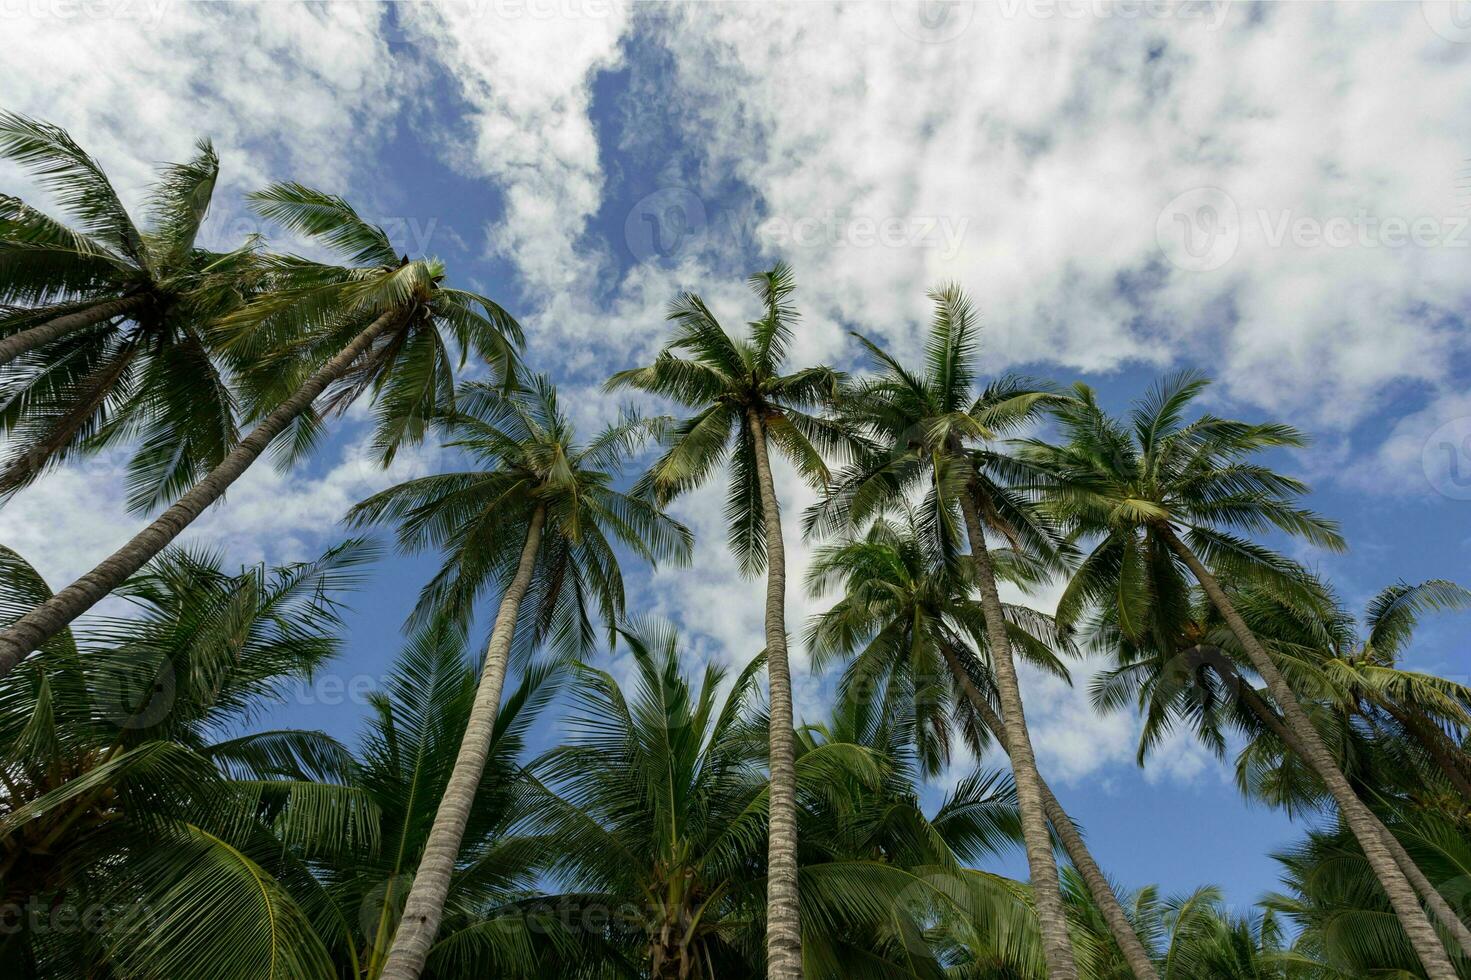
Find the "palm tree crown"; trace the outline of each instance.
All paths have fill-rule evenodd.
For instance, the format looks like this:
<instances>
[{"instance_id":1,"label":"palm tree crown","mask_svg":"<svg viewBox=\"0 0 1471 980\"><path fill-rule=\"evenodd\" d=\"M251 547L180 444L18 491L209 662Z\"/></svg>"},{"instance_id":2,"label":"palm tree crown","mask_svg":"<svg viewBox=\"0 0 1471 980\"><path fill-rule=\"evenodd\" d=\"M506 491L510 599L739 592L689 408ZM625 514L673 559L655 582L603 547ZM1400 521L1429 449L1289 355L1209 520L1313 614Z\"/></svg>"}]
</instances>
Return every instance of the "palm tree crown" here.
<instances>
[{"instance_id":1,"label":"palm tree crown","mask_svg":"<svg viewBox=\"0 0 1471 980\"><path fill-rule=\"evenodd\" d=\"M256 242L248 240L239 251L220 255L195 245L218 178L219 161L210 143L202 140L192 161L162 167L147 200L148 226L133 221L99 165L62 130L15 114L0 113L0 153L35 172L81 230L72 229L16 197L0 196L0 363L12 365L0 384L0 427L10 442L0 472L0 495L15 492L57 463L125 441L136 443L127 481L129 506L143 511L175 496L222 459L238 438L230 373L217 360L205 332L209 322L248 299L256 276Z\"/></svg>"},{"instance_id":2,"label":"palm tree crown","mask_svg":"<svg viewBox=\"0 0 1471 980\"><path fill-rule=\"evenodd\" d=\"M349 519L360 524L385 521L397 523L400 546L410 551L433 547L445 555L439 572L424 589L415 616L416 623L440 614L465 624L488 589L507 584L534 518L543 520L535 574L527 597L534 614L525 620L526 640L535 646L549 639L576 655L588 650L595 639L589 604L594 604L604 624L615 625L623 610L624 586L614 546L622 546L649 562L686 560L693 535L642 495L618 490L614 481L630 454L661 430L664 421L629 413L588 442L580 442L548 379L539 375L509 395L493 384L472 381L461 388L454 413L437 421L452 436L446 446L462 450L478 467L472 470L437 474L399 484L356 505Z\"/></svg>"}]
</instances>

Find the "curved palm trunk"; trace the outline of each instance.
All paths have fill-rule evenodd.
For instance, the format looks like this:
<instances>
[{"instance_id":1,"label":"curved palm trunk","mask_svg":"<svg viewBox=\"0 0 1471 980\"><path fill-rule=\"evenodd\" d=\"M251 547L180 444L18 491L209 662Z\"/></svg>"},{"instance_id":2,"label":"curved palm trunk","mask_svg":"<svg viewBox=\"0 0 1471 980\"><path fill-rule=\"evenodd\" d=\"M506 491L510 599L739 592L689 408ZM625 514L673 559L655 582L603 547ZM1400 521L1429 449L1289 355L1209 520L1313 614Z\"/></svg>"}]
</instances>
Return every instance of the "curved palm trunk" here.
<instances>
[{"instance_id":1,"label":"curved palm trunk","mask_svg":"<svg viewBox=\"0 0 1471 980\"><path fill-rule=\"evenodd\" d=\"M1442 927L1452 934L1464 954L1471 956L1471 931L1436 888L1427 878L1397 838L1371 810L1369 814L1377 825L1379 833L1398 866L1422 900L1428 905ZM1250 710L1294 753L1306 761L1306 750L1267 703L1251 688L1241 684L1239 695ZM1212 668L1228 683L1239 682L1239 678L1227 677L1218 666Z\"/></svg>"},{"instance_id":2,"label":"curved palm trunk","mask_svg":"<svg viewBox=\"0 0 1471 980\"><path fill-rule=\"evenodd\" d=\"M1100 911L1132 972L1138 980L1158 980L1158 975L1153 962L1129 920L1111 885L1094 859L1079 831L1039 773L1038 777L1046 814L1072 864L1078 871ZM1008 746L1007 730L1004 723L975 684L965 666L951 649L943 648L943 655L973 708L1004 749Z\"/></svg>"},{"instance_id":3,"label":"curved palm trunk","mask_svg":"<svg viewBox=\"0 0 1471 980\"><path fill-rule=\"evenodd\" d=\"M0 367L21 355L93 325L141 308L148 302L148 296L137 294L103 302L60 316L11 335L0 340Z\"/></svg>"},{"instance_id":4,"label":"curved palm trunk","mask_svg":"<svg viewBox=\"0 0 1471 980\"><path fill-rule=\"evenodd\" d=\"M748 413L762 502L768 567L765 625L770 693L770 776L768 854L767 980L798 980L802 975L802 963L797 874L797 840L792 696L785 624L785 558L779 509L770 467L763 421L754 411Z\"/></svg>"},{"instance_id":5,"label":"curved palm trunk","mask_svg":"<svg viewBox=\"0 0 1471 980\"><path fill-rule=\"evenodd\" d=\"M1353 790L1272 659L1237 612L1219 582L1170 527L1160 527L1158 533L1180 560L1189 568L1248 655L1283 714L1285 728L1291 732L1304 758L1332 794L1343 819L1355 836L1394 909L1430 980L1456 980L1456 973L1409 880L1397 862L1383 826Z\"/></svg>"},{"instance_id":6,"label":"curved palm trunk","mask_svg":"<svg viewBox=\"0 0 1471 980\"><path fill-rule=\"evenodd\" d=\"M378 337L395 327L400 315L394 310L380 316L316 372L232 449L226 457L176 502L126 544L86 574L0 632L0 677L8 673L27 655L62 630L160 552L239 478L293 419L307 410L327 386L345 374Z\"/></svg>"},{"instance_id":7,"label":"curved palm trunk","mask_svg":"<svg viewBox=\"0 0 1471 980\"><path fill-rule=\"evenodd\" d=\"M406 901L405 908L382 971L380 980L418 980L438 929L465 828L491 746L519 607L530 585L546 519L545 506L538 506L531 518L516 573L502 597L486 652L482 675L456 761L440 803Z\"/></svg>"},{"instance_id":8,"label":"curved palm trunk","mask_svg":"<svg viewBox=\"0 0 1471 980\"><path fill-rule=\"evenodd\" d=\"M1008 752L1016 782L1025 846L1050 980L1077 980L1078 976L1060 890L1060 881L1048 833L1042 780L1037 769L1024 714L1018 679L1005 626L1004 615L972 488L961 494L961 507L979 583Z\"/></svg>"}]
</instances>

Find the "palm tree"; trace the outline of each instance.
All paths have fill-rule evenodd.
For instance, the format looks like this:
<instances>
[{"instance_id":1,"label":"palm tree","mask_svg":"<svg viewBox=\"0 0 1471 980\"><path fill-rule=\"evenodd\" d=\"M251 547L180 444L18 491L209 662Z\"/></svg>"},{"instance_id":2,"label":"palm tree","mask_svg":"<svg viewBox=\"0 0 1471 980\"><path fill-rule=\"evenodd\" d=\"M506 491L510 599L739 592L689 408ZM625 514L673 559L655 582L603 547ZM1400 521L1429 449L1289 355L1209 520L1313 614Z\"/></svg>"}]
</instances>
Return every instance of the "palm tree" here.
<instances>
[{"instance_id":1,"label":"palm tree","mask_svg":"<svg viewBox=\"0 0 1471 980\"><path fill-rule=\"evenodd\" d=\"M660 425L635 416L626 416L583 445L560 408L552 384L538 376L527 387L508 393L484 381L465 385L457 397L457 410L442 423L455 438L447 445L464 450L481 465L474 471L433 475L397 485L358 504L348 518L357 523L396 521L400 545L410 552L432 545L446 556L440 571L422 592L416 618L425 623L438 616L467 625L477 601L491 586L500 586L501 596L472 712L381 976L387 980L413 980L419 976L438 930L466 826L490 748L513 638L519 631L530 646L547 638L571 655L590 649L596 638L587 603L596 602L604 622L614 624L624 609L623 583L613 540L647 561L687 559L692 535L645 498L615 490L613 480L625 461ZM529 602L532 616L519 620L522 601Z\"/></svg>"},{"instance_id":2,"label":"palm tree","mask_svg":"<svg viewBox=\"0 0 1471 980\"><path fill-rule=\"evenodd\" d=\"M1415 584L1401 582L1384 588L1371 599L1364 614L1366 633L1361 637L1347 613L1339 617L1343 627L1327 631L1328 644L1297 644L1294 649L1307 654L1296 664L1300 673L1310 673L1341 715L1377 727L1385 723L1399 730L1407 741L1418 746L1462 798L1462 805L1471 805L1471 761L1461 743L1461 736L1471 725L1471 689L1446 679L1400 666L1422 614L1439 610L1463 610L1471 606L1471 592L1447 580L1431 580ZM1258 627L1252 615L1242 615L1257 634L1274 640L1292 629L1294 618L1301 624L1302 614L1269 596L1256 596L1254 612L1274 616L1274 622Z\"/></svg>"},{"instance_id":3,"label":"palm tree","mask_svg":"<svg viewBox=\"0 0 1471 980\"><path fill-rule=\"evenodd\" d=\"M550 751L533 766L548 788L533 812L557 861L554 878L569 890L545 900L565 918L590 924L581 942L627 974L666 980L752 980L761 974L763 896L757 883L764 864L770 782L762 776L766 720L749 710L764 657L758 656L737 675L722 699L726 671L708 664L693 684L679 669L683 656L673 630L659 624L636 623L624 629L632 676L623 687L607 672L583 667L569 742ZM887 727L859 710L837 713L831 723L799 730L795 763L802 834L803 967L814 980L854 977L943 977L943 956L960 942L997 962L1035 963L1035 930L1014 883L961 867L960 860L992 853L1015 839L1015 809L1004 780L983 775L964 783L932 817L924 815L902 753L910 737Z\"/></svg>"},{"instance_id":4,"label":"palm tree","mask_svg":"<svg viewBox=\"0 0 1471 980\"><path fill-rule=\"evenodd\" d=\"M1093 646L1111 653L1116 666L1097 675L1091 695L1098 710L1113 711L1135 702L1144 716L1138 751L1139 764L1181 720L1217 755L1225 754L1228 728L1250 740L1237 759L1237 780L1245 794L1293 812L1331 807L1332 800L1266 691L1258 691L1248 679L1251 662L1232 631L1199 587L1178 593L1171 587L1161 590L1145 613L1150 625L1131 638L1120 630L1117 602L1097 608L1090 626ZM1417 753L1399 732L1382 732L1375 714L1355 699L1342 681L1355 675L1330 652L1358 648L1357 625L1326 584L1303 570L1281 564L1276 573L1288 578L1272 586L1222 576L1222 582L1240 616L1268 649L1299 696L1304 710L1360 798L1383 799L1389 782L1421 796L1444 775L1426 769L1427 752ZM1444 928L1453 933L1463 949L1471 949L1471 932L1393 834L1382 834L1399 867ZM1468 693L1458 684L1428 675L1398 671L1374 675L1380 688L1418 692L1419 702L1454 715L1458 701ZM1428 608L1456 601L1433 582L1431 593L1419 599ZM1401 596L1407 606L1389 615L1419 615L1412 593ZM1391 594L1400 595L1400 587L1392 587L1371 603L1371 612ZM1176 594L1183 602L1160 601Z\"/></svg>"},{"instance_id":5,"label":"palm tree","mask_svg":"<svg viewBox=\"0 0 1471 980\"><path fill-rule=\"evenodd\" d=\"M926 348L926 371L916 375L868 339L859 337L875 362L876 376L851 386L844 394L843 421L874 443L873 452L843 475L827 500L808 516L807 529L836 533L861 526L872 514L894 506L912 493L926 493L923 515L926 528L947 551L964 533L975 567L1007 749L1015 774L1026 835L1028 863L1042 925L1050 975L1057 980L1077 978L1047 825L1045 798L1029 735L1003 610L985 537L988 529L1041 557L1056 556L1055 534L1026 498L1007 484L1018 468L995 444L996 438L1027 424L1056 395L1019 379L1003 377L977 395L973 390L975 347L973 310L963 293L954 286L931 292L935 311ZM1145 961L1136 955L1139 970L1147 970Z\"/></svg>"},{"instance_id":6,"label":"palm tree","mask_svg":"<svg viewBox=\"0 0 1471 980\"><path fill-rule=\"evenodd\" d=\"M973 596L976 576L970 563L947 563L922 532L912 511L904 523L878 519L862 538L819 548L808 571L808 589L817 598L838 586L844 590L834 607L812 620L805 638L816 669L833 655L852 658L843 682L845 691L902 687L908 695L900 702L918 710L908 723L931 770L947 757L949 715L957 715L960 728L978 754L990 736L1006 747L1005 726L993 704L994 678L972 651L988 649L983 609ZM1047 817L1131 968L1153 977L1153 966L1113 888L1093 858L1082 837L1045 782L1040 781ZM1014 649L1036 667L1064 678L1069 675L1052 650L1067 645L1044 616L1033 610L1008 604L1006 629ZM1031 586L1046 570L1011 551L999 550L991 555L999 578Z\"/></svg>"},{"instance_id":7,"label":"palm tree","mask_svg":"<svg viewBox=\"0 0 1471 980\"><path fill-rule=\"evenodd\" d=\"M1272 855L1281 865L1284 891L1266 896L1263 905L1295 922L1299 929L1297 947L1333 970L1327 977L1422 976L1415 951L1352 834L1340 825L1309 831L1301 841ZM1389 821L1394 833L1413 849L1415 861L1438 881L1461 910L1471 889L1471 851L1463 822L1453 821L1437 810L1409 808L1393 812ZM1471 961L1462 955L1457 961L1463 972L1471 968Z\"/></svg>"},{"instance_id":8,"label":"palm tree","mask_svg":"<svg viewBox=\"0 0 1471 980\"><path fill-rule=\"evenodd\" d=\"M24 354L85 329L120 318L156 319L188 296L198 270L193 242L208 208L218 174L218 160L208 142L199 143L199 154L191 164L166 166L149 204L156 224L152 234L142 233L118 197L101 166L61 129L14 113L0 111L0 158L12 159L35 174L81 228L75 231L14 197L0 194L0 306L7 308L0 318L0 367Z\"/></svg>"},{"instance_id":9,"label":"palm tree","mask_svg":"<svg viewBox=\"0 0 1471 980\"><path fill-rule=\"evenodd\" d=\"M773 444L809 482L820 485L829 479L822 453L842 447L841 430L811 413L835 393L839 378L829 367L812 367L781 374L797 314L787 301L796 286L790 268L782 264L748 279L761 304L762 316L750 324L745 338L731 337L699 297L686 293L672 304L668 318L678 324L676 334L651 365L618 373L608 381L608 389L634 388L671 399L695 412L671 430L668 451L652 468L647 481L660 502L701 485L729 457L732 471L727 506L730 546L746 575L767 571L765 633L770 695L771 807L768 882L768 976L773 980L795 980L802 975L798 885L792 698L785 620L785 555L780 512L768 454Z\"/></svg>"},{"instance_id":10,"label":"palm tree","mask_svg":"<svg viewBox=\"0 0 1471 980\"><path fill-rule=\"evenodd\" d=\"M13 493L68 456L98 450L125 438L138 443L128 479L129 504L139 511L176 496L223 458L238 438L228 377L213 356L203 327L244 300L254 265L254 242L223 256L195 246L218 177L218 158L205 140L191 162L163 166L148 199L149 227L141 230L122 206L100 166L59 129L12 114L0 113L0 156L16 160L40 176L83 230L75 231L14 197L0 196L0 365L13 365L0 381L0 426L10 445L0 472L0 495Z\"/></svg>"},{"instance_id":11,"label":"palm tree","mask_svg":"<svg viewBox=\"0 0 1471 980\"><path fill-rule=\"evenodd\" d=\"M1130 896L1131 919L1140 935L1147 937L1163 980L1342 980L1345 976L1320 961L1298 943L1289 944L1278 909L1271 906L1239 915L1232 913L1223 901L1220 889L1207 885L1182 895L1161 897L1154 886L1147 886ZM1111 980L1127 976L1125 965L1110 958L1099 940L1103 938L1101 918L1077 875L1070 870L1064 873L1064 889L1070 908L1085 935L1081 945L1105 952L1090 963L1088 975L1096 980Z\"/></svg>"},{"instance_id":12,"label":"palm tree","mask_svg":"<svg viewBox=\"0 0 1471 980\"><path fill-rule=\"evenodd\" d=\"M443 620L417 633L400 653L383 689L370 696L370 714L357 751L347 767L346 784L362 793L378 814L379 836L372 847L302 850L338 917L347 925L345 942L332 949L338 962L354 980L375 980L381 973L406 896L433 827L438 803L452 775L459 747L475 702L479 671L466 659L464 637ZM434 975L532 975L543 950L535 939L533 925L549 936L555 923L534 921L520 908L536 884L539 870L549 864L547 841L514 832L523 819L529 786L519 763L529 727L558 690L559 671L542 664L529 669L498 711L484 775L477 787L446 902L445 936L431 949L428 960Z\"/></svg>"},{"instance_id":13,"label":"palm tree","mask_svg":"<svg viewBox=\"0 0 1471 980\"><path fill-rule=\"evenodd\" d=\"M341 411L368 392L378 408L377 442L387 460L401 443L421 438L428 419L451 398L454 367L442 329L466 352L478 353L508 376L522 335L514 320L488 298L448 287L439 260L399 257L383 230L366 222L342 199L293 184L279 184L254 196L261 213L350 257L356 266L347 270L292 258L272 259L265 294L222 320L222 341L244 367L251 414L260 421L200 480L134 538L73 583L0 632L0 677L122 582L168 544L222 495L285 430L294 430L284 460L309 448L321 425L317 399L326 394L325 409Z\"/></svg>"},{"instance_id":14,"label":"palm tree","mask_svg":"<svg viewBox=\"0 0 1471 980\"><path fill-rule=\"evenodd\" d=\"M1322 547L1341 549L1344 543L1332 523L1296 505L1307 486L1249 459L1268 448L1301 446L1304 440L1296 430L1278 423L1253 424L1206 415L1186 424L1183 413L1207 382L1186 372L1159 386L1135 408L1128 428L1106 415L1087 386L1076 384L1074 400L1053 407L1067 441L1058 447L1034 438L1023 441L1023 457L1044 471L1049 506L1054 515L1099 540L1080 565L1059 602L1058 619L1068 623L1089 603L1100 599L1116 605L1120 631L1136 638L1159 620L1148 613L1153 604L1173 610L1188 604L1187 571L1206 593L1282 712L1285 730L1327 788L1367 856L1432 980L1451 980L1456 974L1408 878L1397 862L1382 825L1352 789L1276 663L1241 616L1208 563L1238 579L1252 579L1301 594L1301 577L1292 565L1231 530L1259 531L1274 528Z\"/></svg>"},{"instance_id":15,"label":"palm tree","mask_svg":"<svg viewBox=\"0 0 1471 980\"><path fill-rule=\"evenodd\" d=\"M324 665L338 651L340 597L372 550L351 541L310 563L226 573L215 555L171 550L160 555L119 591L131 614L84 621L53 636L42 650L0 681L0 887L6 909L27 909L8 925L0 956L23 976L148 976L330 980L334 975L322 937L333 930L298 890L311 876L281 860L282 843L304 847L371 846L376 827L370 801L335 782L349 761L345 749L322 733L284 730L232 733ZM0 550L0 617L10 618L48 593L45 582L19 555ZM63 913L90 924L84 929L50 928Z\"/></svg>"}]
</instances>

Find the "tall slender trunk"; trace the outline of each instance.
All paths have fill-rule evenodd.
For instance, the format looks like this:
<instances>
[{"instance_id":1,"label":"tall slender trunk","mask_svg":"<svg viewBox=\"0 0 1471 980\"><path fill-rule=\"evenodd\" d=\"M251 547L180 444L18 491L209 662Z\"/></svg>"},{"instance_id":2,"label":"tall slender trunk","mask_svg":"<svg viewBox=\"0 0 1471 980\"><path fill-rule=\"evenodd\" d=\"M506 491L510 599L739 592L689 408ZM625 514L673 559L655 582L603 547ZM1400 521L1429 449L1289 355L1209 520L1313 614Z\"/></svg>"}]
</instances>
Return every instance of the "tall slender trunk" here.
<instances>
[{"instance_id":1,"label":"tall slender trunk","mask_svg":"<svg viewBox=\"0 0 1471 980\"><path fill-rule=\"evenodd\" d=\"M1005 627L1004 614L971 483L961 495L960 501L973 560L977 571L997 691L1016 785L1026 852L1050 980L1077 980L1078 976L1060 890L1060 881L1047 829L1044 794L1025 719L1016 669Z\"/></svg>"},{"instance_id":2,"label":"tall slender trunk","mask_svg":"<svg viewBox=\"0 0 1471 980\"><path fill-rule=\"evenodd\" d=\"M1429 906L1437 921L1454 936L1464 955L1471 956L1471 931L1434 885L1427 878L1397 838L1371 810L1369 815L1377 825L1380 834L1398 866L1422 900ZM1256 691L1241 683L1239 677L1228 677L1215 665L1216 672L1226 681L1238 683L1239 696L1251 711L1295 754L1306 761L1307 753L1300 742Z\"/></svg>"},{"instance_id":3,"label":"tall slender trunk","mask_svg":"<svg viewBox=\"0 0 1471 980\"><path fill-rule=\"evenodd\" d=\"M160 552L239 478L291 421L307 409L329 384L341 377L378 337L395 327L401 316L396 310L382 314L317 371L246 436L211 471L149 525L96 567L0 632L0 677L8 673L27 655L62 630Z\"/></svg>"},{"instance_id":4,"label":"tall slender trunk","mask_svg":"<svg viewBox=\"0 0 1471 980\"><path fill-rule=\"evenodd\" d=\"M438 930L465 829L491 746L519 607L530 585L546 519L545 506L539 504L532 516L517 569L501 600L485 656L482 673L456 761L442 797L406 901L405 908L382 971L380 980L418 980Z\"/></svg>"},{"instance_id":5,"label":"tall slender trunk","mask_svg":"<svg viewBox=\"0 0 1471 980\"><path fill-rule=\"evenodd\" d=\"M0 339L0 366L7 364L19 356L73 333L120 315L139 309L148 302L148 296L136 294L98 303L60 316Z\"/></svg>"},{"instance_id":6,"label":"tall slender trunk","mask_svg":"<svg viewBox=\"0 0 1471 980\"><path fill-rule=\"evenodd\" d=\"M767 590L765 620L770 697L769 743L770 749L769 833L768 838L767 980L799 980L803 974L798 896L797 855L796 792L793 734L793 705L785 623L785 558L779 507L770 467L763 419L753 410L747 413L762 501L767 559Z\"/></svg>"},{"instance_id":7,"label":"tall slender trunk","mask_svg":"<svg viewBox=\"0 0 1471 980\"><path fill-rule=\"evenodd\" d=\"M1456 980L1457 975L1435 930L1416 897L1416 891L1397 862L1383 826L1352 789L1273 660L1243 620L1215 577L1167 525L1157 529L1164 542L1189 568L1244 649L1258 674L1262 677L1284 717L1284 726L1292 733L1305 761L1317 774L1336 801L1340 814L1356 837L1410 941L1431 980Z\"/></svg>"},{"instance_id":8,"label":"tall slender trunk","mask_svg":"<svg viewBox=\"0 0 1471 980\"><path fill-rule=\"evenodd\" d=\"M1038 777L1047 817L1057 834L1073 866L1077 869L1131 970L1137 980L1159 980L1154 964L1129 920L1111 885L1096 862L1076 826L1039 773ZM943 647L942 651L948 665L973 708L1004 749L1009 745L1006 726L974 682L965 665L951 648Z\"/></svg>"}]
</instances>

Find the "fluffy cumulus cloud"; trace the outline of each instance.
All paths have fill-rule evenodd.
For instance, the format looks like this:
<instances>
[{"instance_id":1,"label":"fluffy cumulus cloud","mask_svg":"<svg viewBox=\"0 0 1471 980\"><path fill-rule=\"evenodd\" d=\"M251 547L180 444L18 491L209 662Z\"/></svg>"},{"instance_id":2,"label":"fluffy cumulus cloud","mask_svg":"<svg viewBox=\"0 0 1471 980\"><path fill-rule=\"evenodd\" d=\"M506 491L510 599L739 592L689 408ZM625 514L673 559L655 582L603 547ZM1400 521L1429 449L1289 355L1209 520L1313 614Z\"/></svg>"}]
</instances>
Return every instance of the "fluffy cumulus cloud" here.
<instances>
[{"instance_id":1,"label":"fluffy cumulus cloud","mask_svg":"<svg viewBox=\"0 0 1471 980\"><path fill-rule=\"evenodd\" d=\"M457 84L472 113L465 122L470 131L454 162L469 174L493 179L505 197L505 215L488 232L492 251L513 261L529 288L547 295L586 281L588 263L597 260L577 247L586 222L599 206L602 184L597 138L589 113L593 73L615 66L629 10L623 0L536 0L489 2L450 2L442 4L401 4L396 10L411 37L433 42L433 54Z\"/></svg>"},{"instance_id":2,"label":"fluffy cumulus cloud","mask_svg":"<svg viewBox=\"0 0 1471 980\"><path fill-rule=\"evenodd\" d=\"M762 201L761 242L798 263L817 322L855 324L911 346L924 306L922 285L953 279L969 287L985 310L995 363L1044 360L1084 371L1188 357L1223 377L1234 396L1271 409L1309 410L1326 427L1352 424L1392 379L1436 380L1451 336L1447 319L1471 298L1463 190L1471 46L1435 30L1419 4L1128 4L1001 0L993 4L689 5L667 28L680 82L670 90L713 169L737 174ZM832 325L812 349L835 351L842 338Z\"/></svg>"},{"instance_id":3,"label":"fluffy cumulus cloud","mask_svg":"<svg viewBox=\"0 0 1471 980\"><path fill-rule=\"evenodd\" d=\"M378 4L200 3L171 0L18 0L0 7L0 30L6 38L0 57L0 107L63 123L75 138L105 163L123 195L135 198L159 160L183 159L200 136L211 136L221 156L223 188L207 233L234 238L255 224L238 204L238 193L289 176L340 190L396 113L394 73L379 26L386 7ZM11 169L3 170L8 189L19 179Z\"/></svg>"}]
</instances>

